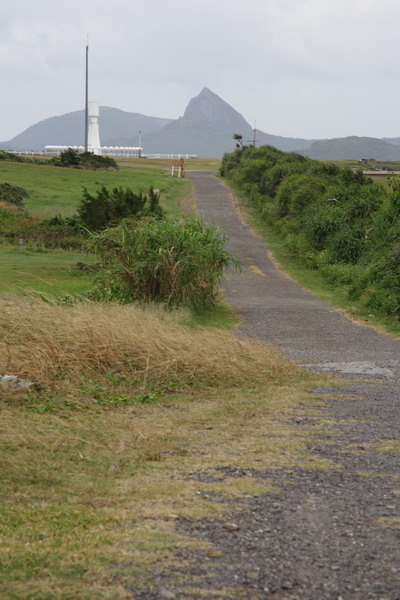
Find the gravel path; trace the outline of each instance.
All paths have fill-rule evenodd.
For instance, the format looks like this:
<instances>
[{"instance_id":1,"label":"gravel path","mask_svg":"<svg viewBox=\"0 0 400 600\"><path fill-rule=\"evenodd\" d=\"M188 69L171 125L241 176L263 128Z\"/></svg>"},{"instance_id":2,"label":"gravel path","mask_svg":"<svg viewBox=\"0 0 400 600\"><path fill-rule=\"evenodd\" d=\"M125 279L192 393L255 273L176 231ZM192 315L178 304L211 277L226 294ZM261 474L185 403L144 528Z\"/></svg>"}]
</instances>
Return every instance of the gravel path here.
<instances>
[{"instance_id":1,"label":"gravel path","mask_svg":"<svg viewBox=\"0 0 400 600\"><path fill-rule=\"evenodd\" d=\"M181 521L176 527L187 534L212 542L217 556L209 559L200 555L185 576L193 579L206 597L293 600L400 600L400 441L395 452L381 453L373 445L386 440L399 440L400 418L400 341L348 320L333 307L320 301L278 271L268 257L264 243L241 220L228 188L209 172L191 172L190 177L195 187L198 210L206 220L224 226L231 248L246 266L244 272L230 274L224 287L227 301L237 308L243 320L240 332L278 345L291 358L313 368L344 376L343 387L330 390L344 395L326 403L314 422L330 419L335 424L310 451L316 455L333 461L338 468L325 471L303 469L252 471L256 476L276 481L282 492L228 503L232 519L239 527L230 531L217 521L196 523ZM197 598L173 587L155 594L145 591L137 597L154 598ZM240 477L249 472L233 469L224 471L225 477ZM293 422L299 427L310 423L294 417ZM315 392L329 393L329 388Z\"/></svg>"}]
</instances>

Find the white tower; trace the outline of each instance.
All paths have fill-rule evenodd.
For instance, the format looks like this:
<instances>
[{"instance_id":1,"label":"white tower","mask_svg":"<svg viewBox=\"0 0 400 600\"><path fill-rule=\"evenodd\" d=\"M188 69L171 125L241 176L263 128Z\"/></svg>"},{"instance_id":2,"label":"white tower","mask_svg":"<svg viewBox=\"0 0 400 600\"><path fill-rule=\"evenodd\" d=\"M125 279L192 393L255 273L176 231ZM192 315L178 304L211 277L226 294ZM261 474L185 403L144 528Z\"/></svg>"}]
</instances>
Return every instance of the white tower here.
<instances>
[{"instance_id":1,"label":"white tower","mask_svg":"<svg viewBox=\"0 0 400 600\"><path fill-rule=\"evenodd\" d=\"M89 102L88 105L88 151L98 155L101 154L101 150L98 119L99 117L99 107L97 102Z\"/></svg>"}]
</instances>

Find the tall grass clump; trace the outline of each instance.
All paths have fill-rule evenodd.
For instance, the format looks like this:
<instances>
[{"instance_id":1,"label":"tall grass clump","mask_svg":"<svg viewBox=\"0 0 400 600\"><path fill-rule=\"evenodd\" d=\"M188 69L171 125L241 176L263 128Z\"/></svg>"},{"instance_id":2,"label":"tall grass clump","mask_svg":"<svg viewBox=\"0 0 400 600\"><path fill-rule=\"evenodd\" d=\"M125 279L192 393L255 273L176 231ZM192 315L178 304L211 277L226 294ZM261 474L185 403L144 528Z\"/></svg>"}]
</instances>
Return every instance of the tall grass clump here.
<instances>
[{"instance_id":1,"label":"tall grass clump","mask_svg":"<svg viewBox=\"0 0 400 600\"><path fill-rule=\"evenodd\" d=\"M196 329L188 325L189 313L183 310L167 312L160 307L141 307L137 305L127 305L88 302L68 306L23 299L8 301L0 299L0 373L17 374L46 385L61 381L77 381L83 377L100 376L105 373L116 373L138 383L149 382L161 383L173 381L202 384L224 384L231 383L236 385L277 381L280 377L296 373L296 368L278 352L254 341L239 339L231 332Z\"/></svg>"},{"instance_id":2,"label":"tall grass clump","mask_svg":"<svg viewBox=\"0 0 400 600\"><path fill-rule=\"evenodd\" d=\"M98 258L96 284L91 294L91 298L97 300L116 300L122 302L132 302L133 300L162 302L169 306L186 306L197 309L214 307L220 297L219 285L223 277L224 269L238 264L226 247L227 240L220 230L197 219L176 221L147 218L139 221L125 219L120 225L93 236L91 248Z\"/></svg>"}]
</instances>

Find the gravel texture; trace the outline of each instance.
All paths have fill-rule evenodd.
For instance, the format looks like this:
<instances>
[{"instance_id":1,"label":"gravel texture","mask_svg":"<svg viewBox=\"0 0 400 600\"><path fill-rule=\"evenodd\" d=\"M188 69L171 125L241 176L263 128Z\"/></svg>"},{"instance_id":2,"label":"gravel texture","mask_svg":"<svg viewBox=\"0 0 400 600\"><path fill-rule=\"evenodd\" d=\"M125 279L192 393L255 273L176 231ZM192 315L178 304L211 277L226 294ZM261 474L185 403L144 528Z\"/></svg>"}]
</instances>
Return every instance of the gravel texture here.
<instances>
[{"instance_id":1,"label":"gravel texture","mask_svg":"<svg viewBox=\"0 0 400 600\"><path fill-rule=\"evenodd\" d=\"M199 598L303 600L400 600L400 443L390 452L381 452L378 443L400 439L400 341L348 320L333 307L320 301L277 270L269 258L264 243L242 221L227 187L209 172L191 172L190 177L195 187L198 210L208 222L212 221L224 227L232 249L246 266L244 272L228 274L225 289L226 298L236 308L244 321L239 332L278 345L289 357L302 363L305 367L344 376L343 386L315 390L315 394L326 394L326 402L312 418L292 415L295 427L328 422L333 424L309 450L313 455L334 461L336 467L328 470L288 469L247 470L221 467L221 477L241 477L249 474L275 482L281 492L227 502L227 517L224 522L213 520L196 522L185 519L177 520L177 531L212 543L213 551L208 555L194 555L188 568L186 559L179 567L179 555L175 572L165 573L162 567L154 575L154 586L150 589L131 588L137 598ZM191 594L186 588L190 581L199 591ZM207 482L207 473L194 475Z\"/></svg>"}]
</instances>

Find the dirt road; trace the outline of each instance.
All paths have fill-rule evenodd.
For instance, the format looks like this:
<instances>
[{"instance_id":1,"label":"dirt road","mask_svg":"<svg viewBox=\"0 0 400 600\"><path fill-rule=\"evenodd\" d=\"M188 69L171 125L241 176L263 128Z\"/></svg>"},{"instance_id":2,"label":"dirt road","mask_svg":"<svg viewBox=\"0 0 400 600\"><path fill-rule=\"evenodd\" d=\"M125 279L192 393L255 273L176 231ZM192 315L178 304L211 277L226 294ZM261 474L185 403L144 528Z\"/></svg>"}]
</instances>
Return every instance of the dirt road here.
<instances>
[{"instance_id":1,"label":"dirt road","mask_svg":"<svg viewBox=\"0 0 400 600\"><path fill-rule=\"evenodd\" d=\"M377 452L376 442L400 440L400 341L349 321L334 308L320 301L278 271L268 257L264 243L242 222L225 185L208 172L191 172L190 177L195 187L198 210L208 222L213 221L224 227L232 249L245 265L244 273L230 273L225 286L226 298L239 312L243 320L241 332L278 345L293 360L346 377L341 392L348 395L328 402L321 412L320 418L333 418L340 425L310 451L331 460L337 465L333 470L321 471L298 469L290 473L274 470L258 471L257 475L278 481L283 492L257 497L247 503L239 516L240 530L231 533L213 523L204 523L202 529L191 530L191 523L180 525L185 532L210 541L224 553L220 568L199 560L193 568L192 576L203 578L204 591L234 587L233 595L212 596L228 598L259 598L315 600L400 600L400 442L393 442L393 452Z\"/></svg>"}]
</instances>

